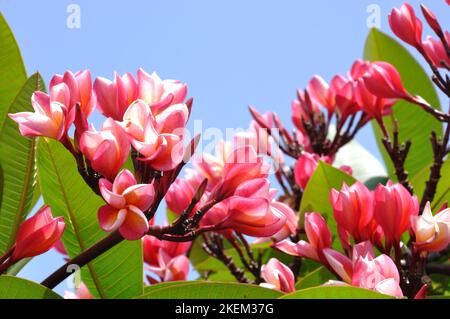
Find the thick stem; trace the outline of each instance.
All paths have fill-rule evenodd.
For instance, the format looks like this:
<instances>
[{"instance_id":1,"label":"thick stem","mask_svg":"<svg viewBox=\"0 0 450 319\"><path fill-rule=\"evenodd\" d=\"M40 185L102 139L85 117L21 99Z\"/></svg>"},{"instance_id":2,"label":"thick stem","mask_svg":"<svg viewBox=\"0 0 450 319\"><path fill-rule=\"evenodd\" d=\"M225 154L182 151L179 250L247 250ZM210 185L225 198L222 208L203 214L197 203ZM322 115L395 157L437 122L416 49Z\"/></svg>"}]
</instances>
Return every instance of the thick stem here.
<instances>
[{"instance_id":1,"label":"thick stem","mask_svg":"<svg viewBox=\"0 0 450 319\"><path fill-rule=\"evenodd\" d=\"M450 264L427 264L426 266L426 270L428 274L440 274L448 276L450 276Z\"/></svg>"},{"instance_id":2,"label":"thick stem","mask_svg":"<svg viewBox=\"0 0 450 319\"><path fill-rule=\"evenodd\" d=\"M44 280L41 284L47 288L52 289L69 276L72 274L68 271L68 267L72 265L76 265L82 267L116 245L124 240L122 236L116 231L102 240L92 246L82 253L76 257L70 260L65 264Z\"/></svg>"}]
</instances>

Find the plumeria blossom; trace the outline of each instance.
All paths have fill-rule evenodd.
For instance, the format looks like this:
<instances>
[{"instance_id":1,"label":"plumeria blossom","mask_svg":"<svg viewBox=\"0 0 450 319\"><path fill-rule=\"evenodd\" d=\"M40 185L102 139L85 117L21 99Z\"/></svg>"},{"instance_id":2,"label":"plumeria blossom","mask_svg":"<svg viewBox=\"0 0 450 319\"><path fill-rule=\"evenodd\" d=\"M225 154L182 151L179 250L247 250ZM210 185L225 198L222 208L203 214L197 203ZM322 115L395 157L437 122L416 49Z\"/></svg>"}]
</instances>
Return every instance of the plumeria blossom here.
<instances>
[{"instance_id":1,"label":"plumeria blossom","mask_svg":"<svg viewBox=\"0 0 450 319\"><path fill-rule=\"evenodd\" d=\"M118 121L122 121L123 115L127 109L137 98L138 89L136 81L131 74L127 72L122 77L115 72L113 81L102 77L97 77L94 83L94 90L97 97L97 107L100 112L107 117L110 117Z\"/></svg>"},{"instance_id":2,"label":"plumeria blossom","mask_svg":"<svg viewBox=\"0 0 450 319\"><path fill-rule=\"evenodd\" d=\"M341 89L344 87L347 82L344 78L340 76L336 76L332 79L330 85L320 76L316 75L310 81L308 85L306 90L315 101L326 108L329 113L333 113L337 106L337 97L340 93Z\"/></svg>"},{"instance_id":3,"label":"plumeria blossom","mask_svg":"<svg viewBox=\"0 0 450 319\"><path fill-rule=\"evenodd\" d=\"M60 140L65 136L68 128L66 124L68 113L66 106L56 101L52 101L49 95L39 91L33 93L31 100L33 108L35 112L21 112L13 114L9 114L10 118L19 124L19 128L21 135L29 137L42 136Z\"/></svg>"},{"instance_id":4,"label":"plumeria blossom","mask_svg":"<svg viewBox=\"0 0 450 319\"><path fill-rule=\"evenodd\" d=\"M412 216L418 216L419 204L416 196L411 196L405 187L400 184L395 184L388 180L386 186L379 184L374 191L374 218L381 227L385 237L385 245L388 251L392 244L398 245L401 239L402 234L410 228L411 223L410 221Z\"/></svg>"},{"instance_id":5,"label":"plumeria blossom","mask_svg":"<svg viewBox=\"0 0 450 319\"><path fill-rule=\"evenodd\" d=\"M51 249L61 237L65 229L65 225L63 217L53 218L50 206L45 206L33 216L23 222L20 226L17 234L15 247L11 258L15 261L25 258L37 256Z\"/></svg>"},{"instance_id":6,"label":"plumeria blossom","mask_svg":"<svg viewBox=\"0 0 450 319\"><path fill-rule=\"evenodd\" d=\"M257 178L241 183L236 189L233 195L222 202L221 205L216 205L206 213L204 223L211 222L215 225L217 230L230 229L243 234L256 237L268 237L272 236L281 230L286 223L287 218L284 212L288 207L278 205L276 202L272 202L274 194L273 190L270 190L270 184L268 180L264 178Z\"/></svg>"},{"instance_id":7,"label":"plumeria blossom","mask_svg":"<svg viewBox=\"0 0 450 319\"><path fill-rule=\"evenodd\" d=\"M143 100L137 100L128 108L123 117L122 125L131 137L131 143L136 150L143 156L138 159L144 161L156 170L165 171L173 169L183 160L184 148L182 136L173 133L176 129L180 129L185 127L188 115L187 107L183 104L172 105L155 117L153 112Z\"/></svg>"},{"instance_id":8,"label":"plumeria blossom","mask_svg":"<svg viewBox=\"0 0 450 319\"><path fill-rule=\"evenodd\" d=\"M450 208L443 209L435 215L433 216L429 202L428 201L421 216L411 216L411 227L415 235L415 240L414 244L417 249L421 251L436 252L443 250L450 245Z\"/></svg>"},{"instance_id":9,"label":"plumeria blossom","mask_svg":"<svg viewBox=\"0 0 450 319\"><path fill-rule=\"evenodd\" d=\"M136 180L132 173L125 169L118 174L113 183L106 179L100 179L99 186L102 195L107 204L99 208L98 215L99 222L102 229L108 232L119 230L120 234L126 239L131 240L135 240L140 238L148 231L149 225L144 212L149 209L153 201L154 195L153 185L149 184L137 184Z\"/></svg>"},{"instance_id":10,"label":"plumeria blossom","mask_svg":"<svg viewBox=\"0 0 450 319\"><path fill-rule=\"evenodd\" d=\"M115 122L112 118L108 118L103 124L101 130L97 131L93 126L82 134L80 141L80 150L90 162L93 169L101 174L106 178L112 180L125 163L127 161L130 151L130 145L129 138L121 126Z\"/></svg>"},{"instance_id":11,"label":"plumeria blossom","mask_svg":"<svg viewBox=\"0 0 450 319\"><path fill-rule=\"evenodd\" d=\"M400 276L395 264L389 256L383 254L376 257L371 244L368 240L354 246L352 260L338 252L328 248L323 251L330 268L343 279L346 284L375 291L380 293L397 297L404 297L400 285ZM325 285L332 285L340 284L342 283L332 281Z\"/></svg>"},{"instance_id":12,"label":"plumeria blossom","mask_svg":"<svg viewBox=\"0 0 450 319\"><path fill-rule=\"evenodd\" d=\"M202 175L203 177L208 179L208 189L215 187L223 178L223 174L224 168L226 163L230 157L233 150L233 146L231 142L225 141L219 141L215 146L214 150L214 154L204 153L200 156L194 156L192 160L192 164L195 171Z\"/></svg>"},{"instance_id":13,"label":"plumeria blossom","mask_svg":"<svg viewBox=\"0 0 450 319\"><path fill-rule=\"evenodd\" d=\"M53 76L50 82L50 92L51 100L60 102L61 104L65 105L69 113L73 112L73 110L78 104L86 118L92 113L96 103L96 97L92 90L92 84L90 70L83 70L75 73L75 74L70 71L66 71L62 76L58 74Z\"/></svg>"},{"instance_id":14,"label":"plumeria blossom","mask_svg":"<svg viewBox=\"0 0 450 319\"><path fill-rule=\"evenodd\" d=\"M312 213L306 213L304 225L308 242L301 240L297 243L292 243L291 241L287 240L282 241L275 244L274 247L285 253L295 256L308 258L322 263L326 265L327 261L323 253L324 248L330 248L332 243L332 238L331 233L324 219L320 214L314 212Z\"/></svg>"},{"instance_id":15,"label":"plumeria blossom","mask_svg":"<svg viewBox=\"0 0 450 319\"><path fill-rule=\"evenodd\" d=\"M158 114L165 110L169 105L181 103L185 100L187 93L187 85L181 83L177 80L162 80L156 73L148 74L143 69L139 69L137 73L138 94L138 98L142 100L150 106L154 114Z\"/></svg>"},{"instance_id":16,"label":"plumeria blossom","mask_svg":"<svg viewBox=\"0 0 450 319\"><path fill-rule=\"evenodd\" d=\"M191 242L179 243L160 240L152 236L145 236L143 239L143 244L144 260L147 264L147 269L158 277L162 281L168 281L187 280L189 269L189 261L186 255L191 246ZM147 278L153 283L157 283L154 279L150 277Z\"/></svg>"},{"instance_id":17,"label":"plumeria blossom","mask_svg":"<svg viewBox=\"0 0 450 319\"><path fill-rule=\"evenodd\" d=\"M285 265L275 258L271 258L266 265L262 265L261 270L261 275L265 282L260 284L260 286L268 288L277 290L288 293L295 291L295 278L290 268Z\"/></svg>"},{"instance_id":18,"label":"plumeria blossom","mask_svg":"<svg viewBox=\"0 0 450 319\"><path fill-rule=\"evenodd\" d=\"M187 93L187 86L176 80L161 80L157 73L148 74L143 69L139 69L137 73L137 80L129 73L125 73L122 77L115 73L113 81L99 76L94 83L94 88L98 101L98 108L101 113L118 121L122 121L127 108L137 99L143 100L152 110L155 115L160 113L171 105L181 103L185 100Z\"/></svg>"},{"instance_id":19,"label":"plumeria blossom","mask_svg":"<svg viewBox=\"0 0 450 319\"><path fill-rule=\"evenodd\" d=\"M262 157L258 155L252 146L248 145L247 146L239 147L233 150L223 166L222 177L212 192L217 198L225 198L233 194L238 186L247 181L254 179L267 177L270 169L270 165L264 161Z\"/></svg>"}]
</instances>

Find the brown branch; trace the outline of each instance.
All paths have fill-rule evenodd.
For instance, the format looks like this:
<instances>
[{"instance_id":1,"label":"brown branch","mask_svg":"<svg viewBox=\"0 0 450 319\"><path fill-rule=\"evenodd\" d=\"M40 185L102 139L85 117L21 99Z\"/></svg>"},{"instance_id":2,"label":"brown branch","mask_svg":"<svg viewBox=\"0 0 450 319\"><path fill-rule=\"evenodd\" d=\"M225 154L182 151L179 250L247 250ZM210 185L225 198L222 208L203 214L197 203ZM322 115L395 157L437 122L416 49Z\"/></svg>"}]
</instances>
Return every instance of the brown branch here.
<instances>
[{"instance_id":1,"label":"brown branch","mask_svg":"<svg viewBox=\"0 0 450 319\"><path fill-rule=\"evenodd\" d=\"M390 140L389 134L387 130L382 121L379 122L381 127L384 134L382 141L383 144L394 166L395 172L399 183L403 185L412 195L413 193L413 189L408 179L408 173L405 169L404 165L411 146L411 141L409 140L404 143L400 144L398 136L398 123L394 120L393 127L393 141Z\"/></svg>"},{"instance_id":2,"label":"brown branch","mask_svg":"<svg viewBox=\"0 0 450 319\"><path fill-rule=\"evenodd\" d=\"M233 276L235 277L238 282L251 284L254 283L245 276L245 272L241 269L237 267L232 258L225 253L223 242L223 237L216 233L212 233L210 238L206 238L202 246L206 253L222 262L228 269Z\"/></svg>"},{"instance_id":3,"label":"brown branch","mask_svg":"<svg viewBox=\"0 0 450 319\"><path fill-rule=\"evenodd\" d=\"M426 270L428 274L440 274L448 276L450 276L450 264L446 263L448 264L427 264L426 266Z\"/></svg>"},{"instance_id":4,"label":"brown branch","mask_svg":"<svg viewBox=\"0 0 450 319\"><path fill-rule=\"evenodd\" d=\"M450 122L446 128L443 139L439 139L434 131L432 133L430 138L433 150L434 158L433 164L430 168L430 173L428 181L426 183L426 187L423 194L420 206L419 214L422 214L424 208L427 202L432 202L435 196L436 190L441 177L441 169L444 162L444 159L447 154L447 146L449 141L450 131Z\"/></svg>"}]
</instances>

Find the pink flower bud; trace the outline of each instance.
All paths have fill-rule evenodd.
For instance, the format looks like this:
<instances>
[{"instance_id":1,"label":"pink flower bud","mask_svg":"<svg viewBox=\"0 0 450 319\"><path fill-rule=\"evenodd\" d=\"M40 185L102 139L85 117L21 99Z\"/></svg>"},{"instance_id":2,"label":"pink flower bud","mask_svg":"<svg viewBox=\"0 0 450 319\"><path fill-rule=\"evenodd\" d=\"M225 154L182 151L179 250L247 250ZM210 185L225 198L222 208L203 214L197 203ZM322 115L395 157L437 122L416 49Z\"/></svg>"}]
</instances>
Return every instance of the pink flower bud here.
<instances>
[{"instance_id":1,"label":"pink flower bud","mask_svg":"<svg viewBox=\"0 0 450 319\"><path fill-rule=\"evenodd\" d=\"M43 136L59 140L64 137L68 128L66 124L68 113L66 106L56 101L52 101L48 95L42 92L37 91L33 93L31 100L33 108L36 112L22 112L14 114L9 114L10 118L19 124L19 129L22 135L28 137Z\"/></svg>"},{"instance_id":2,"label":"pink flower bud","mask_svg":"<svg viewBox=\"0 0 450 319\"><path fill-rule=\"evenodd\" d=\"M324 79L317 75L312 78L307 87L307 91L313 100L323 106L327 109L329 113L334 113L336 106L336 96L339 91L344 87L347 82L347 80L340 76L335 76L331 82L329 86Z\"/></svg>"},{"instance_id":3,"label":"pink flower bud","mask_svg":"<svg viewBox=\"0 0 450 319\"><path fill-rule=\"evenodd\" d=\"M308 122L311 114L315 114L320 112L319 108L314 100L310 97L308 101L307 101L305 96L305 92L298 90L297 93L297 99L292 101L291 107L292 113L292 121L297 129L304 135L306 133L303 125L303 121Z\"/></svg>"},{"instance_id":4,"label":"pink flower bud","mask_svg":"<svg viewBox=\"0 0 450 319\"><path fill-rule=\"evenodd\" d=\"M409 98L410 94L407 92L402 83L401 78L399 73L394 66L388 63L384 62L373 62L368 72L363 77L365 85L369 92L376 96L383 98Z\"/></svg>"},{"instance_id":5,"label":"pink flower bud","mask_svg":"<svg viewBox=\"0 0 450 319\"><path fill-rule=\"evenodd\" d=\"M130 143L127 135L120 125L117 124L112 118L108 118L103 124L101 131L96 131L94 127L83 133L80 139L80 150L90 162L93 169L101 174L106 178L112 180L125 163L127 161L130 150Z\"/></svg>"},{"instance_id":6,"label":"pink flower bud","mask_svg":"<svg viewBox=\"0 0 450 319\"><path fill-rule=\"evenodd\" d=\"M302 240L295 244L287 240L277 243L274 247L288 254L308 258L322 263L328 266L328 262L323 252L325 248L330 248L332 243L332 238L331 233L323 217L317 213L305 213L305 230L307 238L309 242Z\"/></svg>"},{"instance_id":7,"label":"pink flower bud","mask_svg":"<svg viewBox=\"0 0 450 319\"><path fill-rule=\"evenodd\" d=\"M394 184L389 180L386 186L379 184L374 192L374 217L383 230L386 240L386 248L389 250L393 242L396 246L400 241L402 234L410 228L410 220L411 216L417 216L419 207L417 197L410 195L407 189L400 184Z\"/></svg>"},{"instance_id":8,"label":"pink flower bud","mask_svg":"<svg viewBox=\"0 0 450 319\"><path fill-rule=\"evenodd\" d=\"M380 122L382 119L382 117L388 115L392 113L391 107L396 103L396 99L388 99L379 97L373 94L369 91L364 83L364 80L360 78L360 79L355 82L355 98L356 102L361 109L371 118L373 118Z\"/></svg>"},{"instance_id":9,"label":"pink flower bud","mask_svg":"<svg viewBox=\"0 0 450 319\"><path fill-rule=\"evenodd\" d=\"M84 71L79 71L74 74L70 71L66 71L63 75L54 75L50 82L50 89L52 100L54 98L66 106L69 111L75 107L78 104L86 117L88 117L92 112L95 106L96 98L92 91L92 84L90 70L82 70ZM61 90L62 87L66 87L62 91Z\"/></svg>"},{"instance_id":10,"label":"pink flower bud","mask_svg":"<svg viewBox=\"0 0 450 319\"><path fill-rule=\"evenodd\" d=\"M421 9L424 16L426 20L429 25L433 30L436 34L442 34L442 29L435 15L428 7L423 4L421 4Z\"/></svg>"},{"instance_id":11,"label":"pink flower bud","mask_svg":"<svg viewBox=\"0 0 450 319\"><path fill-rule=\"evenodd\" d=\"M294 170L294 174L296 183L303 189L305 189L311 177L315 171L318 165L319 157L317 154L312 154L305 151L297 160Z\"/></svg>"},{"instance_id":12,"label":"pink flower bud","mask_svg":"<svg viewBox=\"0 0 450 319\"><path fill-rule=\"evenodd\" d=\"M433 217L430 205L428 201L421 216L411 216L411 226L415 236L415 242L414 244L416 248L422 251L437 252L446 248L450 243L450 208L442 210Z\"/></svg>"},{"instance_id":13,"label":"pink flower bud","mask_svg":"<svg viewBox=\"0 0 450 319\"><path fill-rule=\"evenodd\" d=\"M261 275L265 282L259 285L271 289L273 289L288 293L295 291L295 279L293 274L290 268L285 265L275 258L271 258L266 265L261 266Z\"/></svg>"},{"instance_id":14,"label":"pink flower bud","mask_svg":"<svg viewBox=\"0 0 450 319\"><path fill-rule=\"evenodd\" d=\"M339 191L332 189L330 193L330 201L333 207L334 216L338 226L346 230L354 239L356 243L371 239L373 230L371 222L373 218L373 195L365 185L359 182L357 182L349 187L344 183L341 190Z\"/></svg>"},{"instance_id":15,"label":"pink flower bud","mask_svg":"<svg viewBox=\"0 0 450 319\"><path fill-rule=\"evenodd\" d=\"M422 24L420 20L416 17L414 10L409 3L405 3L399 8L394 8L391 12L389 16L389 23L392 30L399 38L412 46L416 47L420 47L421 43L422 33Z\"/></svg>"},{"instance_id":16,"label":"pink flower bud","mask_svg":"<svg viewBox=\"0 0 450 319\"><path fill-rule=\"evenodd\" d=\"M172 183L170 187L165 196L166 203L168 208L174 213L179 215L188 207L193 198L195 194L195 190L189 182L183 179L178 179L173 183Z\"/></svg>"},{"instance_id":17,"label":"pink flower bud","mask_svg":"<svg viewBox=\"0 0 450 319\"><path fill-rule=\"evenodd\" d=\"M21 259L39 255L51 249L61 237L65 229L65 225L63 217L53 218L50 207L46 206L33 216L21 223L17 235L15 247L12 257L12 260L17 261Z\"/></svg>"},{"instance_id":18,"label":"pink flower bud","mask_svg":"<svg viewBox=\"0 0 450 319\"><path fill-rule=\"evenodd\" d=\"M99 181L99 187L102 195L107 204L99 208L98 213L99 222L102 229L108 232L114 231L118 229L121 235L128 240L135 240L140 238L147 233L149 225L145 213L150 207L154 198L154 192L153 185L149 184L137 184L136 180L131 172L127 170L123 170L118 174L113 183L104 178Z\"/></svg>"},{"instance_id":19,"label":"pink flower bud","mask_svg":"<svg viewBox=\"0 0 450 319\"><path fill-rule=\"evenodd\" d=\"M292 209L287 205L283 203L276 201L272 201L270 204L270 209L276 210L282 214L286 217L286 222L282 228L277 232L269 238L258 238L253 242L257 243L261 243L270 240L277 242L281 241L296 233L298 224L299 222L298 217Z\"/></svg>"},{"instance_id":20,"label":"pink flower bud","mask_svg":"<svg viewBox=\"0 0 450 319\"><path fill-rule=\"evenodd\" d=\"M445 68L443 61L446 65L450 65L450 58L448 55L444 45L441 40L428 36L426 40L423 43L423 48L425 53L432 62L436 68ZM450 43L450 34L447 30L444 35L447 42Z\"/></svg>"},{"instance_id":21,"label":"pink flower bud","mask_svg":"<svg viewBox=\"0 0 450 319\"><path fill-rule=\"evenodd\" d=\"M136 81L130 73L125 73L122 77L115 73L113 82L107 79L102 77L97 78L94 83L94 88L97 98L97 108L104 116L110 117L116 120L121 121L125 112L130 104L137 98L138 90Z\"/></svg>"}]
</instances>

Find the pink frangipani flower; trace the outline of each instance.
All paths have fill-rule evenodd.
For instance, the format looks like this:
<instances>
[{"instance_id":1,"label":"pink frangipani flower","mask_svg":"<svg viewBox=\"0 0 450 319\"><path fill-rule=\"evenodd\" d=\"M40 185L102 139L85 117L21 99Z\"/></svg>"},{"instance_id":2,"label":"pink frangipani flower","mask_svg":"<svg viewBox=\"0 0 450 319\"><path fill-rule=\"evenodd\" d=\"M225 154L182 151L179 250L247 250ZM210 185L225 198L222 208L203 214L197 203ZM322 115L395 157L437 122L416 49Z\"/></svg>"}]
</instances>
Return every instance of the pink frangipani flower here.
<instances>
[{"instance_id":1,"label":"pink frangipani flower","mask_svg":"<svg viewBox=\"0 0 450 319\"><path fill-rule=\"evenodd\" d=\"M101 179L99 182L100 191L107 205L100 207L98 213L99 223L103 230L110 232L118 230L123 237L128 240L135 240L139 239L147 233L149 226L147 219L144 213L150 208L154 198L154 189L152 184L137 184L136 180L132 173L127 170L123 170L118 174L113 183L106 179Z\"/></svg>"}]
</instances>

